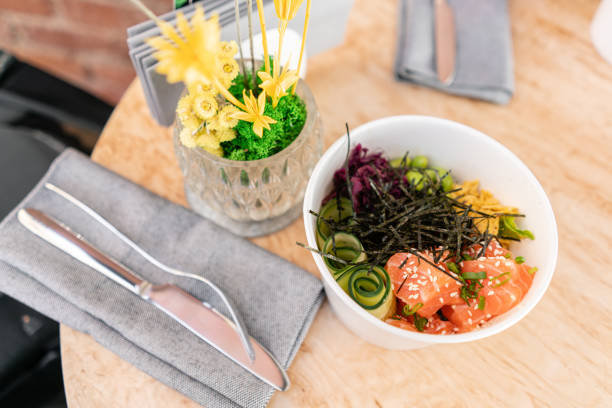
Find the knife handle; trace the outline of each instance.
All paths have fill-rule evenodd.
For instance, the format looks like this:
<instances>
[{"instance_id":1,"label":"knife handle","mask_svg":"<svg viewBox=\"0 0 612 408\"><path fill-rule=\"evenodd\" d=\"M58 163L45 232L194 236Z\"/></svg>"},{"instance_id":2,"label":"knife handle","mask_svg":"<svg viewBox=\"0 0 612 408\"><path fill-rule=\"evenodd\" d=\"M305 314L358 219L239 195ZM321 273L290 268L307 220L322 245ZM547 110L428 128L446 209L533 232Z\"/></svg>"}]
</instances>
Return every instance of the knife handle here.
<instances>
[{"instance_id":1,"label":"knife handle","mask_svg":"<svg viewBox=\"0 0 612 408\"><path fill-rule=\"evenodd\" d=\"M31 208L18 210L18 218L20 223L33 233L85 264L116 282L139 296L145 297L152 284L140 278L126 267L106 255L91 245L80 235L74 232L68 227L42 212Z\"/></svg>"}]
</instances>

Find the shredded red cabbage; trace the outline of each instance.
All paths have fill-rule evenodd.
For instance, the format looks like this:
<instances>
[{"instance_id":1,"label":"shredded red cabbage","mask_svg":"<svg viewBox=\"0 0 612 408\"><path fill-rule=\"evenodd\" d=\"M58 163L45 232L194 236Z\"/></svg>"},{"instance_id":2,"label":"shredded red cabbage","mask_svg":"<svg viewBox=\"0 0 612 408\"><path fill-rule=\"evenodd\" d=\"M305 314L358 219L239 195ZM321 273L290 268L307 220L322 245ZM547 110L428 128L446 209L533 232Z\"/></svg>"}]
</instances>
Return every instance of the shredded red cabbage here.
<instances>
[{"instance_id":1,"label":"shredded red cabbage","mask_svg":"<svg viewBox=\"0 0 612 408\"><path fill-rule=\"evenodd\" d=\"M407 183L406 177L398 177L397 172L391 167L389 162L383 155L383 153L369 153L368 149L363 147L358 143L349 154L348 167L352 188L352 197L354 209L356 213L369 210L371 208L372 196L376 194L372 187L372 184L377 187L390 183L389 193L398 199L404 195L400 187L400 183ZM323 204L337 196L349 197L346 176L346 169L343 167L335 171L333 178L333 191L324 199Z\"/></svg>"}]
</instances>

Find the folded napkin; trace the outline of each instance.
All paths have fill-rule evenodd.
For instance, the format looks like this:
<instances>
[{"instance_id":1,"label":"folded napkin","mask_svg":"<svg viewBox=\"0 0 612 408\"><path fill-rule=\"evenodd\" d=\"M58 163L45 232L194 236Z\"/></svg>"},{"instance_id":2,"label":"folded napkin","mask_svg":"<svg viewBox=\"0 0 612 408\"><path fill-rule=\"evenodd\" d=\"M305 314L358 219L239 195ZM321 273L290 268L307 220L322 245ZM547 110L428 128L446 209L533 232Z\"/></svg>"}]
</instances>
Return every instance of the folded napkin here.
<instances>
[{"instance_id":1,"label":"folded napkin","mask_svg":"<svg viewBox=\"0 0 612 408\"><path fill-rule=\"evenodd\" d=\"M514 90L512 45L506 0L447 0L453 11L456 30L456 52L455 79L450 86L442 84L437 78L435 57L434 20L433 0L401 0L400 7L398 48L395 66L396 76L400 79L431 87L446 92L502 104L509 102Z\"/></svg>"},{"instance_id":2,"label":"folded napkin","mask_svg":"<svg viewBox=\"0 0 612 408\"><path fill-rule=\"evenodd\" d=\"M314 276L292 264L232 234L186 209L165 200L90 161L87 157L73 150L67 150L54 163L41 182L11 214L0 223L0 290L54 319L93 336L99 343L142 370L197 402L208 407L265 406L274 390L234 363L159 310L107 278L29 232L17 221L16 212L20 207L31 207L44 211L83 235L91 243L148 280L157 283L175 283L201 300L205 300L227 315L227 311L213 292L197 281L172 276L152 266L95 221L70 203L42 186L46 182L53 183L87 204L162 262L186 271L203 275L216 283L236 304L251 335L271 351L284 368L289 367L323 299L322 284Z\"/></svg>"}]
</instances>

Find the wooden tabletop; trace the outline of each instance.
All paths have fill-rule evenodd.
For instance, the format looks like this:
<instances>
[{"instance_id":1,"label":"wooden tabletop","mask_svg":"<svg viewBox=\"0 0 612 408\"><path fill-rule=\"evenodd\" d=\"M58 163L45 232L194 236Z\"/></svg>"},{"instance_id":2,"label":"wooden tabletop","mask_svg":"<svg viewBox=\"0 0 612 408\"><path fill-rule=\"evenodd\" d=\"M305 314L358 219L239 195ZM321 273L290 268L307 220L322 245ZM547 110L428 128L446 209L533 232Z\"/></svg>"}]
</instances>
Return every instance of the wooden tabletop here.
<instances>
[{"instance_id":1,"label":"wooden tabletop","mask_svg":"<svg viewBox=\"0 0 612 408\"><path fill-rule=\"evenodd\" d=\"M320 310L288 373L293 385L288 392L275 394L269 406L356 406L360 407L437 406L612 406L612 341L610 251L612 242L612 68L596 53L589 38L589 25L599 1L509 0L514 45L516 92L509 106L500 106L456 97L393 80L392 64L395 53L397 2L357 0L351 14L345 45L309 60L307 78L323 117L326 146L341 135L345 121L352 127L385 116L404 114L432 115L459 121L480 130L506 145L528 165L546 190L556 214L560 238L559 264L547 294L528 316L507 331L475 343L437 346L413 351L387 351L368 344L352 334L335 318L327 302ZM198 405L130 365L86 336L62 325L61 332L62 357L67 398L71 407L194 407ZM185 205L182 178L173 151L169 130L155 125L150 117L138 82L133 82L112 116L92 156L94 160L166 198ZM301 218L282 231L253 241L313 273L318 273L310 254L293 243L306 238Z\"/></svg>"}]
</instances>

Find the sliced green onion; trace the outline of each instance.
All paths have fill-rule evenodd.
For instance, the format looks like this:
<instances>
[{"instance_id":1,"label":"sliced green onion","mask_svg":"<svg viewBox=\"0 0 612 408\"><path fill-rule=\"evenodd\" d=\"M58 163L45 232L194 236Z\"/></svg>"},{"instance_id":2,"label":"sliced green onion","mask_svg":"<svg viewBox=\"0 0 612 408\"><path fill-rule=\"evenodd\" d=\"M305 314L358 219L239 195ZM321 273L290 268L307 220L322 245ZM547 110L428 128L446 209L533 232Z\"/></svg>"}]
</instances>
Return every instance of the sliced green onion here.
<instances>
[{"instance_id":1,"label":"sliced green onion","mask_svg":"<svg viewBox=\"0 0 612 408\"><path fill-rule=\"evenodd\" d=\"M462 277L467 280L475 280L486 279L487 275L486 276L486 272L482 271L480 272L466 272L462 274Z\"/></svg>"},{"instance_id":2,"label":"sliced green onion","mask_svg":"<svg viewBox=\"0 0 612 408\"><path fill-rule=\"evenodd\" d=\"M521 264L525 262L525 258L521 256L519 256L515 258L515 262L518 264Z\"/></svg>"},{"instance_id":3,"label":"sliced green onion","mask_svg":"<svg viewBox=\"0 0 612 408\"><path fill-rule=\"evenodd\" d=\"M460 275L460 273L459 269L455 263L453 262L448 262L446 265L450 271L454 272L455 274Z\"/></svg>"},{"instance_id":4,"label":"sliced green onion","mask_svg":"<svg viewBox=\"0 0 612 408\"><path fill-rule=\"evenodd\" d=\"M480 310L484 310L485 306L485 297L481 295L479 298L478 305L478 309Z\"/></svg>"},{"instance_id":5,"label":"sliced green onion","mask_svg":"<svg viewBox=\"0 0 612 408\"><path fill-rule=\"evenodd\" d=\"M496 276L496 277L491 278L491 281L495 280L499 280L499 278L503 276L508 275L510 274L509 270L508 272L505 272Z\"/></svg>"},{"instance_id":6,"label":"sliced green onion","mask_svg":"<svg viewBox=\"0 0 612 408\"><path fill-rule=\"evenodd\" d=\"M504 256L507 260L508 259L512 256L511 255L508 251L508 253L504 254Z\"/></svg>"},{"instance_id":7,"label":"sliced green onion","mask_svg":"<svg viewBox=\"0 0 612 408\"><path fill-rule=\"evenodd\" d=\"M424 328L428 322L428 319L420 316L419 315L415 315L414 319L414 323L417 330L421 332L424 331Z\"/></svg>"},{"instance_id":8,"label":"sliced green onion","mask_svg":"<svg viewBox=\"0 0 612 408\"><path fill-rule=\"evenodd\" d=\"M497 284L493 286L495 288L503 285L510 281L510 278L506 278L506 279Z\"/></svg>"},{"instance_id":9,"label":"sliced green onion","mask_svg":"<svg viewBox=\"0 0 612 408\"><path fill-rule=\"evenodd\" d=\"M471 260L475 259L474 258L467 254L462 254L462 258L467 261Z\"/></svg>"},{"instance_id":10,"label":"sliced green onion","mask_svg":"<svg viewBox=\"0 0 612 408\"><path fill-rule=\"evenodd\" d=\"M422 306L423 308L423 303L418 303L412 308L411 309L410 305L406 304L403 309L403 313L405 316L409 316L414 315Z\"/></svg>"},{"instance_id":11,"label":"sliced green onion","mask_svg":"<svg viewBox=\"0 0 612 408\"><path fill-rule=\"evenodd\" d=\"M527 270L528 273L532 275L539 270L538 269L537 267L532 267Z\"/></svg>"}]
</instances>

